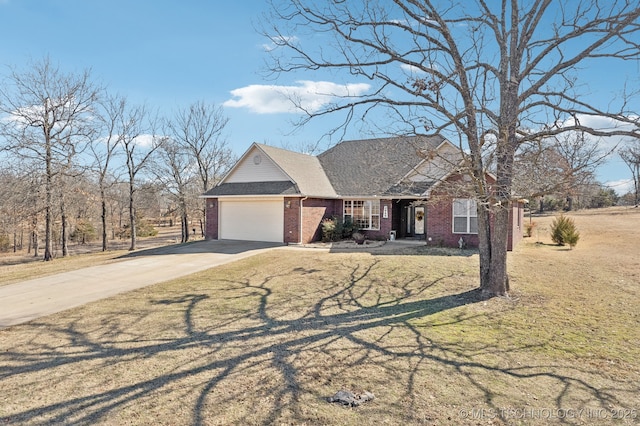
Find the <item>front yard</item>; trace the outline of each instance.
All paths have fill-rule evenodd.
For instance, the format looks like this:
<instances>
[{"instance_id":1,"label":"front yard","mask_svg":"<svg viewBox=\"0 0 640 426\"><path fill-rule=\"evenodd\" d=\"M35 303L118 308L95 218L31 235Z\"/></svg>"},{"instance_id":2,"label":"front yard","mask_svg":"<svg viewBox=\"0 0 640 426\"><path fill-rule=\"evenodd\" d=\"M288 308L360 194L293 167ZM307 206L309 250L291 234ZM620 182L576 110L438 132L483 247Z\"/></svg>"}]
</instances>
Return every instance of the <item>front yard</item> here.
<instances>
[{"instance_id":1,"label":"front yard","mask_svg":"<svg viewBox=\"0 0 640 426\"><path fill-rule=\"evenodd\" d=\"M468 251L408 248L401 252L328 252L309 249L281 249L181 279L157 285L0 331L0 424L158 424L175 425L328 424L351 425L376 424L635 424L640 422L640 257L637 209L617 209L598 214L588 212L573 216L583 237L573 251L548 244L548 218L537 219L539 229L510 255L512 299L476 300L478 254ZM376 399L354 409L325 402L339 389L374 392Z\"/></svg>"}]
</instances>

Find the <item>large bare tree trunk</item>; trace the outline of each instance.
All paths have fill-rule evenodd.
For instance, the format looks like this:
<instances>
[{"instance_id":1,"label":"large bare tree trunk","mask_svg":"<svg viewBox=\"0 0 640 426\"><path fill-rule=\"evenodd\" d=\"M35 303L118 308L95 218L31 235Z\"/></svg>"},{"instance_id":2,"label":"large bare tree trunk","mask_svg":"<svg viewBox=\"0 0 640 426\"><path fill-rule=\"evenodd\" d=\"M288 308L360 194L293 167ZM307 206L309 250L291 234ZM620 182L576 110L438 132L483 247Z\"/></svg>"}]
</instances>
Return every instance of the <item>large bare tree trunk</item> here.
<instances>
[{"instance_id":1,"label":"large bare tree trunk","mask_svg":"<svg viewBox=\"0 0 640 426\"><path fill-rule=\"evenodd\" d=\"M101 204L101 215L102 237L102 251L107 251L108 247L107 239L107 208L104 188L100 188Z\"/></svg>"},{"instance_id":2,"label":"large bare tree trunk","mask_svg":"<svg viewBox=\"0 0 640 426\"><path fill-rule=\"evenodd\" d=\"M491 246L491 227L490 212L488 208L480 203L478 203L478 225L480 269L480 288L490 290L490 278L492 253Z\"/></svg>"},{"instance_id":3,"label":"large bare tree trunk","mask_svg":"<svg viewBox=\"0 0 640 426\"><path fill-rule=\"evenodd\" d=\"M39 239L37 231L33 231L32 236L32 240L34 256L35 258L39 257Z\"/></svg>"},{"instance_id":4,"label":"large bare tree trunk","mask_svg":"<svg viewBox=\"0 0 640 426\"><path fill-rule=\"evenodd\" d=\"M68 224L66 210L64 203L64 200L61 200L61 234L62 256L64 257L68 256Z\"/></svg>"},{"instance_id":5,"label":"large bare tree trunk","mask_svg":"<svg viewBox=\"0 0 640 426\"><path fill-rule=\"evenodd\" d=\"M488 282L482 284L481 289L487 294L500 296L508 294L509 286L507 271L507 239L509 223L509 211L505 208L496 211L493 216L493 231L491 235L491 258L489 272Z\"/></svg>"},{"instance_id":6,"label":"large bare tree trunk","mask_svg":"<svg viewBox=\"0 0 640 426\"><path fill-rule=\"evenodd\" d=\"M182 230L182 242L184 243L189 241L190 237L188 214L184 211L181 216Z\"/></svg>"},{"instance_id":7,"label":"large bare tree trunk","mask_svg":"<svg viewBox=\"0 0 640 426\"><path fill-rule=\"evenodd\" d=\"M130 234L131 232L130 239L131 242L129 250L136 250L136 228L134 196L134 191L133 182L130 182L129 191L129 212Z\"/></svg>"},{"instance_id":8,"label":"large bare tree trunk","mask_svg":"<svg viewBox=\"0 0 640 426\"><path fill-rule=\"evenodd\" d=\"M39 257L39 253L38 220L37 215L34 216L32 223L32 230L30 234L29 243L29 247L28 252L30 253L32 247L33 249L35 258Z\"/></svg>"},{"instance_id":9,"label":"large bare tree trunk","mask_svg":"<svg viewBox=\"0 0 640 426\"><path fill-rule=\"evenodd\" d=\"M44 261L48 261L52 260L52 217L51 213L52 203L52 180L51 151L50 142L47 140L46 145L46 154L45 159L46 163L45 190L45 238ZM45 139L48 139L46 135Z\"/></svg>"}]
</instances>

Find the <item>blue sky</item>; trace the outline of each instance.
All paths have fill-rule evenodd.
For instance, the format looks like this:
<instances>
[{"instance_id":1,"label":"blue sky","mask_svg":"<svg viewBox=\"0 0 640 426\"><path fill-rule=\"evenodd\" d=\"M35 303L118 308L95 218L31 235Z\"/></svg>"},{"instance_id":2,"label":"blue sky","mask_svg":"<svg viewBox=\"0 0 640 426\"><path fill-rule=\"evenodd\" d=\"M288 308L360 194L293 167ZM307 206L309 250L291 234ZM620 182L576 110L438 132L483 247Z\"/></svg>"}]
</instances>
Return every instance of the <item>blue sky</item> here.
<instances>
[{"instance_id":1,"label":"blue sky","mask_svg":"<svg viewBox=\"0 0 640 426\"><path fill-rule=\"evenodd\" d=\"M94 79L107 85L111 92L126 95L132 103L144 103L166 114L200 100L225 107L225 115L229 117L228 138L235 152L240 155L253 141L292 148L314 143L320 139L331 123L330 119L315 121L301 129L294 129L292 122L299 116L286 111L286 107L269 86L274 85L313 89L320 84L331 85L331 76L318 73L283 76L277 81L271 80L265 72L268 56L265 49L268 41L257 32L267 2L259 0L222 1L215 0L0 0L0 66L26 67L30 60L38 61L47 55L64 70L78 72L90 67ZM638 77L640 66L639 62L622 69L609 70L598 68L585 70L590 91L595 96L612 96L608 83L619 78ZM609 182L628 179L631 173L616 155L600 171L599 180ZM339 82L353 84L352 90L364 90L366 82L353 79ZM346 135L347 139L371 136L352 127Z\"/></svg>"}]
</instances>

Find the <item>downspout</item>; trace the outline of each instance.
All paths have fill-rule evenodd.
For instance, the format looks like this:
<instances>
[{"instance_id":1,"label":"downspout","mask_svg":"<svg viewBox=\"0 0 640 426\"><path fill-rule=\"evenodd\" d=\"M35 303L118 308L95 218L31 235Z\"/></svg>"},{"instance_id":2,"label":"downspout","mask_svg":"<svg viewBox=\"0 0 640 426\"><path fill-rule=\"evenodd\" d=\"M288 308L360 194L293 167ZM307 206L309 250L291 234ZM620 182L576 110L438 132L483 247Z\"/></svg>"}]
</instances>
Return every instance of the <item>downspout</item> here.
<instances>
[{"instance_id":1,"label":"downspout","mask_svg":"<svg viewBox=\"0 0 640 426\"><path fill-rule=\"evenodd\" d=\"M431 193L431 189L429 189L423 193L425 202L424 206L425 206L424 224L425 228L425 243L427 246L431 242L431 238L428 234L428 219L429 215L428 202L430 198Z\"/></svg>"},{"instance_id":2,"label":"downspout","mask_svg":"<svg viewBox=\"0 0 640 426\"><path fill-rule=\"evenodd\" d=\"M426 202L425 201L424 208L425 211L424 216L424 222L425 240L425 244L429 245L428 244L429 240L430 237L428 235L428 222L427 222L429 214Z\"/></svg>"},{"instance_id":3,"label":"downspout","mask_svg":"<svg viewBox=\"0 0 640 426\"><path fill-rule=\"evenodd\" d=\"M303 244L303 202L309 198L305 196L305 197L301 198L300 201L299 225L299 244Z\"/></svg>"}]
</instances>

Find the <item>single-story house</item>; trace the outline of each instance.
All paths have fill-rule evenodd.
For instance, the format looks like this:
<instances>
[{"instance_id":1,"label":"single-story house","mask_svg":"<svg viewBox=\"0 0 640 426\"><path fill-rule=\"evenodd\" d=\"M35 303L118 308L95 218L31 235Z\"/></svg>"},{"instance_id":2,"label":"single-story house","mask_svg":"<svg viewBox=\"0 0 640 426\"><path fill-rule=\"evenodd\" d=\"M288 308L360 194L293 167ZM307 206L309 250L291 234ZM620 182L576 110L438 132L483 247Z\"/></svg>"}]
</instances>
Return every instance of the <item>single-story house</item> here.
<instances>
[{"instance_id":1,"label":"single-story house","mask_svg":"<svg viewBox=\"0 0 640 426\"><path fill-rule=\"evenodd\" d=\"M206 238L265 241L292 244L302 244L320 240L322 235L321 224L323 219L332 217L352 221L369 239L423 239L430 244L457 247L461 238L468 247L478 246L476 200L449 189L469 178L457 172L462 157L459 148L442 137L420 137L416 136L344 141L317 156L309 155L257 143L252 144L230 171L217 185L203 195L206 200ZM513 224L509 241L509 250L523 237L523 204L517 201L510 207Z\"/></svg>"}]
</instances>

